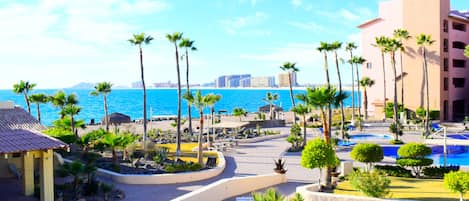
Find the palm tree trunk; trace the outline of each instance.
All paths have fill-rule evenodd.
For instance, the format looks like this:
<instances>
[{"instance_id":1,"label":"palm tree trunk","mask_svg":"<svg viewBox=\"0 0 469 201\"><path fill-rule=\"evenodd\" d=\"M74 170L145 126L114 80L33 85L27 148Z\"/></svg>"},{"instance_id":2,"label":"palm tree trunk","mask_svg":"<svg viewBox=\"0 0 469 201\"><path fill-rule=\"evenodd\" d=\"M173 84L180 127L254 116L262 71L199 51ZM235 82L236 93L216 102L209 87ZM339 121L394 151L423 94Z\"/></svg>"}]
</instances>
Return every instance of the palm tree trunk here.
<instances>
[{"instance_id":1,"label":"palm tree trunk","mask_svg":"<svg viewBox=\"0 0 469 201\"><path fill-rule=\"evenodd\" d=\"M364 87L364 108L365 112L364 110L365 116L365 120L369 119L368 118L368 101L366 87Z\"/></svg>"},{"instance_id":2,"label":"palm tree trunk","mask_svg":"<svg viewBox=\"0 0 469 201\"><path fill-rule=\"evenodd\" d=\"M176 66L177 70L178 88L178 100L177 119L178 119L177 124L177 133L176 140L177 144L176 149L176 156L180 156L181 136L181 112L181 81L180 74L179 61L179 57L178 48L176 42L174 42L174 44L176 51Z\"/></svg>"},{"instance_id":3,"label":"palm tree trunk","mask_svg":"<svg viewBox=\"0 0 469 201\"><path fill-rule=\"evenodd\" d=\"M401 73L401 103L404 110L405 110L404 97L404 69L403 62L402 51L400 51L400 57Z\"/></svg>"},{"instance_id":4,"label":"palm tree trunk","mask_svg":"<svg viewBox=\"0 0 469 201\"><path fill-rule=\"evenodd\" d=\"M210 107L211 113L211 121L212 129L213 139L212 139L214 143L216 138L216 137L214 125L214 107L212 106Z\"/></svg>"},{"instance_id":5,"label":"palm tree trunk","mask_svg":"<svg viewBox=\"0 0 469 201\"><path fill-rule=\"evenodd\" d=\"M204 166L203 161L203 147L202 143L203 129L203 120L204 122L203 115L203 110L200 110L200 116L199 114L200 124L200 133L198 139L198 150L197 154L198 162L200 165Z\"/></svg>"},{"instance_id":6,"label":"palm tree trunk","mask_svg":"<svg viewBox=\"0 0 469 201\"><path fill-rule=\"evenodd\" d=\"M273 120L273 116L272 107L272 103L269 104L269 107L270 111L269 109L270 116L270 120Z\"/></svg>"},{"instance_id":7,"label":"palm tree trunk","mask_svg":"<svg viewBox=\"0 0 469 201\"><path fill-rule=\"evenodd\" d=\"M426 91L426 115L425 120L425 134L428 135L429 133L429 115L430 111L429 102L429 85L428 68L426 58L426 50L424 46L423 50L424 66L425 71Z\"/></svg>"},{"instance_id":8,"label":"palm tree trunk","mask_svg":"<svg viewBox=\"0 0 469 201\"><path fill-rule=\"evenodd\" d=\"M103 95L104 106L105 118L106 130L108 133L109 129L109 121L108 110L107 103L107 99L106 95Z\"/></svg>"},{"instance_id":9,"label":"palm tree trunk","mask_svg":"<svg viewBox=\"0 0 469 201\"><path fill-rule=\"evenodd\" d=\"M384 119L386 119L386 80L385 63L384 53L383 51L381 52L382 60L383 77L383 105Z\"/></svg>"},{"instance_id":10,"label":"palm tree trunk","mask_svg":"<svg viewBox=\"0 0 469 201\"><path fill-rule=\"evenodd\" d=\"M355 69L356 71L357 87L357 91L358 95L357 96L359 104L358 103L358 108L359 118L361 118L361 98L360 83L360 78L359 76L358 63Z\"/></svg>"},{"instance_id":11,"label":"palm tree trunk","mask_svg":"<svg viewBox=\"0 0 469 201\"><path fill-rule=\"evenodd\" d=\"M71 117L71 130L73 134L76 134L75 135L78 139L78 135L76 131L75 133L75 128L74 129L75 126L74 125L75 121L74 123L74 118L72 114Z\"/></svg>"},{"instance_id":12,"label":"palm tree trunk","mask_svg":"<svg viewBox=\"0 0 469 201\"><path fill-rule=\"evenodd\" d=\"M395 53L391 52L391 61L393 69L393 76L394 80L393 85L394 90L393 103L393 119L394 123L396 126L396 132L395 139L397 142L400 131L400 129L398 119L398 110L397 91L397 82L396 77L397 75L395 57Z\"/></svg>"},{"instance_id":13,"label":"palm tree trunk","mask_svg":"<svg viewBox=\"0 0 469 201\"><path fill-rule=\"evenodd\" d=\"M113 146L112 151L112 162L115 164L117 164L117 157L115 148Z\"/></svg>"},{"instance_id":14,"label":"palm tree trunk","mask_svg":"<svg viewBox=\"0 0 469 201\"><path fill-rule=\"evenodd\" d=\"M343 100L340 102L341 112L341 124L340 131L342 139L346 138L345 137L344 127L345 123L345 115L344 111ZM337 55L337 51L334 51L335 56L336 68L338 77L339 85L339 93L342 94L342 89L341 78L339 66Z\"/></svg>"},{"instance_id":15,"label":"palm tree trunk","mask_svg":"<svg viewBox=\"0 0 469 201\"><path fill-rule=\"evenodd\" d=\"M304 136L303 139L303 146L306 146L307 140L307 136L306 125L307 127L306 120L306 115L303 114L303 133L304 131L303 136Z\"/></svg>"},{"instance_id":16,"label":"palm tree trunk","mask_svg":"<svg viewBox=\"0 0 469 201\"><path fill-rule=\"evenodd\" d=\"M37 111L37 116L39 123L41 123L41 119L40 108L40 104L38 103L36 103Z\"/></svg>"},{"instance_id":17,"label":"palm tree trunk","mask_svg":"<svg viewBox=\"0 0 469 201\"><path fill-rule=\"evenodd\" d=\"M324 51L325 70L326 76L326 80L327 88L330 89L330 81L328 67L327 57L327 53L328 52ZM329 103L328 110L328 115L327 122L328 120L327 126L328 124L327 130L329 130L331 129L332 119L332 109L330 104ZM330 138L330 136L327 137ZM326 135L326 132L325 133Z\"/></svg>"},{"instance_id":18,"label":"palm tree trunk","mask_svg":"<svg viewBox=\"0 0 469 201\"><path fill-rule=\"evenodd\" d=\"M189 76L189 60L187 47L185 52L186 60L186 87L187 93L190 93ZM192 124L191 107L189 103L188 106L188 116L189 126L188 131L191 136L192 136Z\"/></svg>"},{"instance_id":19,"label":"palm tree trunk","mask_svg":"<svg viewBox=\"0 0 469 201\"><path fill-rule=\"evenodd\" d=\"M290 96L293 108L294 106L295 108L295 103L293 93L292 86L291 75L292 77L291 72L288 73L289 84L290 92ZM294 124L296 124L296 114L297 113L293 112L294 116Z\"/></svg>"},{"instance_id":20,"label":"palm tree trunk","mask_svg":"<svg viewBox=\"0 0 469 201\"><path fill-rule=\"evenodd\" d=\"M350 52L350 59L351 57L350 62L352 71L351 76L352 74L352 117L351 121L354 122L355 112L355 94L354 87L355 89L354 84L354 64L351 62L353 58L353 54L351 50Z\"/></svg>"},{"instance_id":21,"label":"palm tree trunk","mask_svg":"<svg viewBox=\"0 0 469 201\"><path fill-rule=\"evenodd\" d=\"M25 101L27 105L28 113L31 114L30 106L30 102L28 96L26 92L22 93L24 94Z\"/></svg>"},{"instance_id":22,"label":"palm tree trunk","mask_svg":"<svg viewBox=\"0 0 469 201\"><path fill-rule=\"evenodd\" d=\"M142 49L143 48L139 47L140 53L140 58L141 76L141 80L143 91L143 149L146 150L146 146L147 128L147 118L146 103L147 101L146 87L144 79L144 75L143 58L143 54Z\"/></svg>"}]
</instances>

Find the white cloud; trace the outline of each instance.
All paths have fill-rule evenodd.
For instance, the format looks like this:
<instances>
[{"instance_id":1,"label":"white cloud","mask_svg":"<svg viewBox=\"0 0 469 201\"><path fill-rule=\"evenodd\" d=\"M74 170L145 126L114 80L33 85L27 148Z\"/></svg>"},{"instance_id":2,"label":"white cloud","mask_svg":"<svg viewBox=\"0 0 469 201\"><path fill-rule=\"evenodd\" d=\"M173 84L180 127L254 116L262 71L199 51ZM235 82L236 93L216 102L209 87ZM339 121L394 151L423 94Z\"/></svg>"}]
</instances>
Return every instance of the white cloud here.
<instances>
[{"instance_id":1,"label":"white cloud","mask_svg":"<svg viewBox=\"0 0 469 201\"><path fill-rule=\"evenodd\" d=\"M340 16L346 19L344 20L351 21L355 21L361 18L357 15L346 9L341 9L339 12Z\"/></svg>"},{"instance_id":2,"label":"white cloud","mask_svg":"<svg viewBox=\"0 0 469 201\"><path fill-rule=\"evenodd\" d=\"M269 17L266 13L261 12L257 12L253 15L233 18L229 19L221 20L220 23L225 31L229 34L232 35L250 35L263 36L270 35L271 32L268 30L264 30L256 27L258 26L270 18Z\"/></svg>"},{"instance_id":3,"label":"white cloud","mask_svg":"<svg viewBox=\"0 0 469 201\"><path fill-rule=\"evenodd\" d=\"M312 22L289 22L288 24L294 27L295 27L308 31L313 32L317 32L324 31L325 29L323 26L311 21Z\"/></svg>"}]
</instances>

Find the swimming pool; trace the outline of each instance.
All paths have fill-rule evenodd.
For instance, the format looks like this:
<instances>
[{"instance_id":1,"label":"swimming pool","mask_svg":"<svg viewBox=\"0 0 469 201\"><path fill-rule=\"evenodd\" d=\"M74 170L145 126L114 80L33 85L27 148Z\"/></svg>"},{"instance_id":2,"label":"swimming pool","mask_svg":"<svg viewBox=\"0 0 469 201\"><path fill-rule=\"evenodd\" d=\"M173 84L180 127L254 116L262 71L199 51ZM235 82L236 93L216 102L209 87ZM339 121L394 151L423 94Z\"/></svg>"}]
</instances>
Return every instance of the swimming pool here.
<instances>
[{"instance_id":1,"label":"swimming pool","mask_svg":"<svg viewBox=\"0 0 469 201\"><path fill-rule=\"evenodd\" d=\"M469 146L447 146L447 165L451 165L469 166ZM426 157L433 159L434 163L434 165L444 165L443 146L432 146L432 154ZM383 150L384 156L395 158L398 158L397 151L399 148L399 146L382 146Z\"/></svg>"},{"instance_id":2,"label":"swimming pool","mask_svg":"<svg viewBox=\"0 0 469 201\"><path fill-rule=\"evenodd\" d=\"M350 135L349 141L345 141L339 140L338 145L341 146L351 146L357 144L357 142L370 141L370 142L380 140L389 140L393 139L391 136L383 134L378 134L364 133L360 133L358 134Z\"/></svg>"}]
</instances>

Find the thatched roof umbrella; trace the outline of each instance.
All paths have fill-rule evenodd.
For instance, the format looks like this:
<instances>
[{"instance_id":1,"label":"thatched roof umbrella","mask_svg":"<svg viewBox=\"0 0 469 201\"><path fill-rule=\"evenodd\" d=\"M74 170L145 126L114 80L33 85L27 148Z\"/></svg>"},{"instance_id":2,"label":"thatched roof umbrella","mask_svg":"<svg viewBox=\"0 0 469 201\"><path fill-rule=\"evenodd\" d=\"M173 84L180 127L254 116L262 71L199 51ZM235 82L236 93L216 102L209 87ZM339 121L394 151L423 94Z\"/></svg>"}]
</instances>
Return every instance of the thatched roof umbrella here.
<instances>
[{"instance_id":1,"label":"thatched roof umbrella","mask_svg":"<svg viewBox=\"0 0 469 201\"><path fill-rule=\"evenodd\" d=\"M120 113L116 112L114 113L110 113L112 114L108 115L108 121L109 123L114 125L116 129L116 133L117 131L117 126L123 123L130 123L131 121L131 120L130 116ZM103 117L101 122L105 122Z\"/></svg>"}]
</instances>

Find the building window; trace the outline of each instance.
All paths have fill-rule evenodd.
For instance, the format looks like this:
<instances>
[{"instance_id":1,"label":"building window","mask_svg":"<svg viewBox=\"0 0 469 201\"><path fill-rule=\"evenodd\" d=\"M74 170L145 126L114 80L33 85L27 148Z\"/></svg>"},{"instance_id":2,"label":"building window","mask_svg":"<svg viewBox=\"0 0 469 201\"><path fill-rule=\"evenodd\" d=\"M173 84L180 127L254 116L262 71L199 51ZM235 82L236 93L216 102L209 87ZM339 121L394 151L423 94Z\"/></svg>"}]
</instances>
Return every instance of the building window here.
<instances>
[{"instance_id":1,"label":"building window","mask_svg":"<svg viewBox=\"0 0 469 201\"><path fill-rule=\"evenodd\" d=\"M371 62L367 62L366 64L366 68L369 69L373 68L372 67L372 63Z\"/></svg>"},{"instance_id":2,"label":"building window","mask_svg":"<svg viewBox=\"0 0 469 201\"><path fill-rule=\"evenodd\" d=\"M458 41L453 41L452 46L453 48L460 49L465 49L466 44L464 42Z\"/></svg>"},{"instance_id":3,"label":"building window","mask_svg":"<svg viewBox=\"0 0 469 201\"><path fill-rule=\"evenodd\" d=\"M444 52L448 52L448 39L445 38L443 42Z\"/></svg>"},{"instance_id":4,"label":"building window","mask_svg":"<svg viewBox=\"0 0 469 201\"><path fill-rule=\"evenodd\" d=\"M452 24L452 28L455 30L457 30L465 32L466 30L466 25L462 23L454 22Z\"/></svg>"},{"instance_id":5,"label":"building window","mask_svg":"<svg viewBox=\"0 0 469 201\"><path fill-rule=\"evenodd\" d=\"M465 84L465 78L453 78L453 84L455 88L463 88Z\"/></svg>"},{"instance_id":6,"label":"building window","mask_svg":"<svg viewBox=\"0 0 469 201\"><path fill-rule=\"evenodd\" d=\"M448 31L448 20L444 19L446 20L443 20L443 30L446 34Z\"/></svg>"},{"instance_id":7,"label":"building window","mask_svg":"<svg viewBox=\"0 0 469 201\"><path fill-rule=\"evenodd\" d=\"M457 59L453 59L453 67L458 68L465 68L466 61L464 60Z\"/></svg>"},{"instance_id":8,"label":"building window","mask_svg":"<svg viewBox=\"0 0 469 201\"><path fill-rule=\"evenodd\" d=\"M444 65L444 69L445 73L447 70L448 72L449 62L448 58L444 58L444 63L443 61Z\"/></svg>"},{"instance_id":9,"label":"building window","mask_svg":"<svg viewBox=\"0 0 469 201\"><path fill-rule=\"evenodd\" d=\"M444 77L444 90L447 91L448 89L448 78L446 77Z\"/></svg>"}]
</instances>

